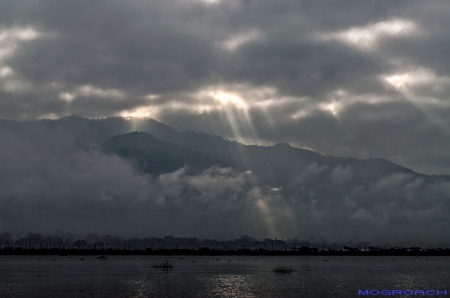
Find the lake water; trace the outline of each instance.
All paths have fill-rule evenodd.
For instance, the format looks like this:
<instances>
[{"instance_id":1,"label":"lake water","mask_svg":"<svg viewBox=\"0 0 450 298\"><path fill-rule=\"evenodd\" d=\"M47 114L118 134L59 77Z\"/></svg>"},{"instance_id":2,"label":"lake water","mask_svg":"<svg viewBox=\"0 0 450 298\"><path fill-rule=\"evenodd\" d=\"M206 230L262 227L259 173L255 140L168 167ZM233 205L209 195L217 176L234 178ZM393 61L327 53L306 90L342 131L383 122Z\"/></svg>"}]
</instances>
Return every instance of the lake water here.
<instances>
[{"instance_id":1,"label":"lake water","mask_svg":"<svg viewBox=\"0 0 450 298\"><path fill-rule=\"evenodd\" d=\"M236 257L188 256L167 257L157 256L109 256L107 260L99 260L92 256L83 256L84 260L80 260L80 256L65 257L57 256L28 256L0 256L0 297L124 297L308 297L358 297L358 289L413 289L425 289L447 290L450 296L450 257L363 257L315 256L240 256ZM151 263L161 263L168 260L175 267L168 271L152 268ZM292 266L295 272L287 274L276 274L271 270L280 266Z\"/></svg>"}]
</instances>

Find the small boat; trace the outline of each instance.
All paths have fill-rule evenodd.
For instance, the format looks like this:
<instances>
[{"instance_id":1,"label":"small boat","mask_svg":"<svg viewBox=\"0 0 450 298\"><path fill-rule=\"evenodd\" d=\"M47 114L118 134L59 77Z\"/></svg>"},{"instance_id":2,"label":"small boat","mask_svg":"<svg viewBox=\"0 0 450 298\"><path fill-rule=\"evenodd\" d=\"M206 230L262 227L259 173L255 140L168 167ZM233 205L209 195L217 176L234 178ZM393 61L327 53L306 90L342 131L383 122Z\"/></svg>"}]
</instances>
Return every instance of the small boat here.
<instances>
[{"instance_id":1,"label":"small boat","mask_svg":"<svg viewBox=\"0 0 450 298\"><path fill-rule=\"evenodd\" d=\"M291 268L291 265L289 268L281 267L275 268L273 271L276 273L291 273L295 271Z\"/></svg>"},{"instance_id":2,"label":"small boat","mask_svg":"<svg viewBox=\"0 0 450 298\"><path fill-rule=\"evenodd\" d=\"M152 267L155 268L165 269L167 269L165 270L170 269L174 267L166 261L165 263L157 264L151 264Z\"/></svg>"},{"instance_id":3,"label":"small boat","mask_svg":"<svg viewBox=\"0 0 450 298\"><path fill-rule=\"evenodd\" d=\"M99 255L101 256L97 256L96 259L106 260L109 258L103 255Z\"/></svg>"}]
</instances>

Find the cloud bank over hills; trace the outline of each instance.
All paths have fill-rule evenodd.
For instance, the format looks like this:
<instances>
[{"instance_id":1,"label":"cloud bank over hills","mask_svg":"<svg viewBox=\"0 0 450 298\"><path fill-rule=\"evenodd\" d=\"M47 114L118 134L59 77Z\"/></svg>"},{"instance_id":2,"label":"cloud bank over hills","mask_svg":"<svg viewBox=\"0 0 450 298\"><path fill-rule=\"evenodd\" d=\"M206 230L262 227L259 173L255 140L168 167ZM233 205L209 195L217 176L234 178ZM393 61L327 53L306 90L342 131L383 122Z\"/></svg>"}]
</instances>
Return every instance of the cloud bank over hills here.
<instances>
[{"instance_id":1,"label":"cloud bank over hills","mask_svg":"<svg viewBox=\"0 0 450 298\"><path fill-rule=\"evenodd\" d=\"M448 7L446 1L390 0L371 2L357 0L325 1L293 0L280 1L264 0L178 0L156 1L132 0L126 2L105 0L87 1L40 0L36 1L1 1L0 10L0 118L15 120L31 120L61 117L76 114L86 117L131 116L148 116L181 130L187 128L220 135L249 144L273 145L283 141L326 154L357 158L382 157L420 172L431 174L450 174L450 101L450 66L448 55L450 49Z\"/></svg>"},{"instance_id":2,"label":"cloud bank over hills","mask_svg":"<svg viewBox=\"0 0 450 298\"><path fill-rule=\"evenodd\" d=\"M73 116L55 120L44 120L33 122L0 121L0 205L0 230L14 233L63 231L84 234L91 232L128 237L164 236L168 235L206 237L233 239L244 234L259 238L266 237L313 239L335 241L353 240L380 242L414 241L419 242L448 241L450 201L450 177L421 174L381 158L360 159L327 156L308 150L295 148L283 142L270 147L245 145L217 136L191 131L179 131L151 119L131 120L123 118L89 119Z\"/></svg>"}]
</instances>

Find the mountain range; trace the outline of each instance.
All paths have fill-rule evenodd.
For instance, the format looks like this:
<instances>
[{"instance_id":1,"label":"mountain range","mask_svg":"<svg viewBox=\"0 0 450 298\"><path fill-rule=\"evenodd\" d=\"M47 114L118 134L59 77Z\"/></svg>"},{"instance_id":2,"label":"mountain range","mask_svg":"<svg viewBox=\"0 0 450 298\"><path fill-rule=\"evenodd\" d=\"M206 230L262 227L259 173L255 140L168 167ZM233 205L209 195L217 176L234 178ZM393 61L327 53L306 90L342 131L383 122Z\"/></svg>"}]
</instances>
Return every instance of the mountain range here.
<instances>
[{"instance_id":1,"label":"mountain range","mask_svg":"<svg viewBox=\"0 0 450 298\"><path fill-rule=\"evenodd\" d=\"M87 147L101 144L102 149L109 153L113 153L130 160L143 161L135 164L143 170L151 174L160 174L174 171L184 165L204 169L216 164L227 167L232 167L238 170L249 170L258 175L262 183L274 185L289 183L298 174L302 172L309 166L314 164L323 169L322 176L331 175L331 171L337 167L344 169L350 167L355 174L351 180L363 184L369 183L391 174L398 173L415 176L431 183L435 182L450 181L450 175L431 175L421 174L409 169L393 163L383 158L375 158L363 159L325 156L313 151L299 148L291 147L289 143L279 143L273 146L267 146L247 145L218 136L189 130L183 131L178 131L151 118L135 119L116 117L101 119L88 119L74 115L55 120L44 120L28 122L20 122L4 120L0 120L0 131L12 131L26 135L31 134L37 135L46 129L50 131L57 131L74 137L78 145Z\"/></svg>"}]
</instances>

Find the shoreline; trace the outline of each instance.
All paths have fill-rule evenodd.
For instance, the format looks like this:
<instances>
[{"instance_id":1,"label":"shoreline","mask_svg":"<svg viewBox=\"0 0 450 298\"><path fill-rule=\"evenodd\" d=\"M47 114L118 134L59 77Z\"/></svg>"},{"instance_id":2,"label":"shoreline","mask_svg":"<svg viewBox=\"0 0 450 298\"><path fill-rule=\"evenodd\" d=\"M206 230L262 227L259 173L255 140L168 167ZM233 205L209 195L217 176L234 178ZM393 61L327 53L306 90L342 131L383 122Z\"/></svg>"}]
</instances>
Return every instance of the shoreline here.
<instances>
[{"instance_id":1,"label":"shoreline","mask_svg":"<svg viewBox=\"0 0 450 298\"><path fill-rule=\"evenodd\" d=\"M211 249L207 250L201 249L170 249L148 250L128 250L106 249L20 249L17 248L13 249L0 249L0 256L17 255L49 255L70 256L97 255L152 255L175 256L343 256L384 256L388 257L397 256L450 256L450 250L439 250L416 252L398 251L394 252L390 250L374 252L356 251L349 252L341 251L328 251L310 252L288 251L281 250L277 251L264 251L242 250L215 250Z\"/></svg>"}]
</instances>

